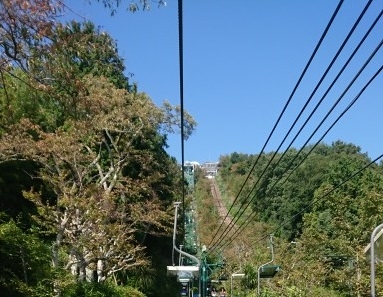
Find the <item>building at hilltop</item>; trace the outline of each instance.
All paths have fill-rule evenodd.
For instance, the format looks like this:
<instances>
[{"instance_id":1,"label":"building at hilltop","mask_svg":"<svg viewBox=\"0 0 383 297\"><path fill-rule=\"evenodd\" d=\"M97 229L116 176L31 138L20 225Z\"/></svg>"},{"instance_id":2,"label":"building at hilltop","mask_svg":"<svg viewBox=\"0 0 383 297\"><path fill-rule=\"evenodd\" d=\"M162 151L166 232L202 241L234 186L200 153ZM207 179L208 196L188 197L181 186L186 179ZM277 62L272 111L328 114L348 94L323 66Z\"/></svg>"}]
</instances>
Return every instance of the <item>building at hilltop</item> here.
<instances>
[{"instance_id":1,"label":"building at hilltop","mask_svg":"<svg viewBox=\"0 0 383 297\"><path fill-rule=\"evenodd\" d=\"M201 169L205 171L205 176L209 178L213 178L217 175L218 171L218 162L204 162L200 167Z\"/></svg>"}]
</instances>

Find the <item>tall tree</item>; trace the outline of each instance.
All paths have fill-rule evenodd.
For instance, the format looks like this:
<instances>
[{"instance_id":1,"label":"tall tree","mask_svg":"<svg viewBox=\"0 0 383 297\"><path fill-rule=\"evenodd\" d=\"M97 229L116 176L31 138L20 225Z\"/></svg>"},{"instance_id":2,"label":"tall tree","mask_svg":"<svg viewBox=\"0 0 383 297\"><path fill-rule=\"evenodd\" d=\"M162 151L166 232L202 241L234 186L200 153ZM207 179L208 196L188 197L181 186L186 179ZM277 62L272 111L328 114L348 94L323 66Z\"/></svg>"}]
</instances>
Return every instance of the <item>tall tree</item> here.
<instances>
[{"instance_id":1,"label":"tall tree","mask_svg":"<svg viewBox=\"0 0 383 297\"><path fill-rule=\"evenodd\" d=\"M162 108L157 107L145 94L136 92L123 74L123 61L118 55L116 44L108 34L97 31L92 23L79 24L74 22L64 25L57 24L54 18L62 7L62 2L57 0L57 7L52 5L54 1L5 1L1 3L8 12L1 15L3 22L12 26L6 28L7 36L1 45L4 55L1 71L2 87L0 94L1 113L0 148L0 163L12 160L30 162L39 173L33 172L54 194L48 197L37 186L24 191L24 196L35 203L39 213L33 218L48 241L53 238L52 259L53 267L68 269L81 280L87 278L102 282L116 272L150 264L145 252L146 234L160 235L168 234L172 213L169 209L181 189L178 165L165 151L167 133L171 133L181 126L179 118L180 109L165 102ZM185 138L194 131L195 121L185 112ZM27 16L26 12L32 13L35 9L40 12L34 18ZM57 279L55 288L60 288L61 284Z\"/></svg>"},{"instance_id":2,"label":"tall tree","mask_svg":"<svg viewBox=\"0 0 383 297\"><path fill-rule=\"evenodd\" d=\"M12 134L3 135L1 151L6 156L21 156L35 161L42 166L41 176L55 191L57 200L54 205L42 202L39 193L31 192L25 194L40 206L40 216L56 235L53 257L53 262L56 267L60 264L59 250L64 247L71 257L66 260L66 267L70 267L84 279L87 267L98 272L98 280L102 280L119 270L147 263L142 253L143 246L139 245L136 236L140 232L162 232L166 230L166 222L170 221L165 208L170 205L172 196L164 197L159 193L167 187L161 185L169 172L163 170L175 170L176 166L170 162L160 170L159 164L153 170L153 165L166 159L157 160L150 149L144 147L156 145L152 138L153 128L157 126L162 117L161 111L152 104L148 97L142 94L129 94L126 90L114 88L105 78L85 77L86 92L79 95L84 118L76 121L70 120L54 133L45 132L26 119L13 127ZM168 194L173 194L169 187Z\"/></svg>"}]
</instances>

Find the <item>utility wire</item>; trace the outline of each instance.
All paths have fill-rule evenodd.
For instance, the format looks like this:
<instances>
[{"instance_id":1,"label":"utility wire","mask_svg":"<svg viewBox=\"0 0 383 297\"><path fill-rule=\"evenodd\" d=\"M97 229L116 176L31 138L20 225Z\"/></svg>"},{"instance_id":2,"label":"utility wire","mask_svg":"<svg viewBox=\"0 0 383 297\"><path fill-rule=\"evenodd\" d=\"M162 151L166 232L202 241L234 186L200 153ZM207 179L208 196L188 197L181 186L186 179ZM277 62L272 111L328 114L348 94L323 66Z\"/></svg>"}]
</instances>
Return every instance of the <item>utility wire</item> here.
<instances>
[{"instance_id":1,"label":"utility wire","mask_svg":"<svg viewBox=\"0 0 383 297\"><path fill-rule=\"evenodd\" d=\"M231 223L234 222L231 227L227 232L228 233L234 226L234 224L238 221L250 204L251 200L250 201L247 200L264 174L273 160L277 153L289 134L299 118L321 83L328 72L350 37L363 16L371 2L367 3L367 4L355 23L345 40L325 72L314 90L311 95L308 101L301 111L298 117L293 124L288 133L283 140L265 168L261 175L248 194L245 200L245 202L248 201L248 202L245 208L242 208L244 201L240 208L236 214L232 219ZM362 40L354 51L354 52L344 66L342 70L337 77L338 78L354 55L378 21L382 14L381 12L362 39ZM316 107L299 131L295 137L290 143L288 147L283 154L273 166L277 166L293 143L315 111L323 100L326 95L324 95L321 100ZM238 214L241 209L242 209L240 216L236 218L235 223L234 220L235 216ZM331 86L326 93L327 94L328 92L335 83L335 80ZM288 167L293 163L293 160ZM279 182L278 179L275 183Z\"/></svg>"},{"instance_id":2,"label":"utility wire","mask_svg":"<svg viewBox=\"0 0 383 297\"><path fill-rule=\"evenodd\" d=\"M293 220L293 219L302 214L318 202L329 195L337 189L342 186L355 177L374 164L380 159L383 157L383 154L382 154L376 158L366 165L354 173L346 179L341 182L325 193L316 200L314 200L308 205L302 209L297 213L289 219L284 222L275 228L273 230L271 233L274 233L278 231L278 230L286 225ZM259 238L254 244L256 244L260 242L265 240L269 235L269 233ZM235 237L233 240L228 243L229 244L235 239Z\"/></svg>"},{"instance_id":3,"label":"utility wire","mask_svg":"<svg viewBox=\"0 0 383 297\"><path fill-rule=\"evenodd\" d=\"M352 101L348 106L338 117L322 136L311 149L306 155L304 159L300 162L294 170L301 165L308 156L323 139L328 133L335 125L344 115L356 102L360 97L366 89L377 76L379 75L383 68L383 64L365 85L358 94ZM241 224L238 229L236 233L235 238L231 239L225 246L233 241L250 223L256 217L257 213L253 211L250 219L247 220L247 224L246 222ZM302 145L301 152L305 146L307 143L303 147ZM223 246L221 242L220 248L224 247ZM290 177L292 173L290 172L288 178ZM383 43L381 42L380 46Z\"/></svg>"},{"instance_id":4,"label":"utility wire","mask_svg":"<svg viewBox=\"0 0 383 297\"><path fill-rule=\"evenodd\" d=\"M382 9L380 13L377 17L354 50L335 78L316 105L302 126L288 146L288 147L281 157L282 160L283 156L287 153L288 148L290 148L303 129L316 111L320 105L326 97L341 75L355 55L368 36L379 20L382 16L383 15L383 11ZM302 150L299 151L296 156L290 163L287 167L289 170L292 166L292 165L299 154ZM287 170L283 173L284 174ZM308 143L307 141L306 144Z\"/></svg>"},{"instance_id":5,"label":"utility wire","mask_svg":"<svg viewBox=\"0 0 383 297\"><path fill-rule=\"evenodd\" d=\"M278 160L273 166L277 166L286 154L288 150L292 145L309 121L317 109L334 85L356 53L364 42L383 14L383 9L381 11L365 34L333 81L305 122L295 136L281 156ZM361 19L363 15L366 11L370 3L368 3L344 41L328 67L313 92L312 92L308 101L310 101L316 91L338 56L342 50ZM252 188L248 194L245 200L246 201L254 190L265 173L279 150L299 118L306 107L308 103L307 102L294 122L288 133L283 140L264 169L257 181ZM227 233L231 230L250 205L255 197L255 194L252 199L250 199L238 217L232 219L233 224ZM302 148L290 162L285 170L281 175L281 176L289 170L293 165L299 155L303 151L304 145ZM272 186L269 190L270 192L274 187L282 178L276 180ZM311 138L304 144L307 145ZM375 51L372 56L377 52ZM291 175L293 171L291 171L290 174ZM300 164L304 161L302 160ZM235 214L237 215L239 211Z\"/></svg>"},{"instance_id":6,"label":"utility wire","mask_svg":"<svg viewBox=\"0 0 383 297\"><path fill-rule=\"evenodd\" d=\"M216 232L212 237L212 239L208 245L210 247L214 239L219 233L228 215L234 206L246 184L255 168L255 167L259 160L267 145L275 131L276 128L285 112L302 80L308 69L318 50L329 30L344 1L345 0L340 0L335 10L323 33L306 65L297 82L285 105L282 110L268 137L250 171L241 187L239 192L236 196L229 210ZM221 234L215 242L219 242L223 235L231 224L229 224ZM234 217L239 213L237 212Z\"/></svg>"},{"instance_id":7,"label":"utility wire","mask_svg":"<svg viewBox=\"0 0 383 297\"><path fill-rule=\"evenodd\" d=\"M306 155L306 158L315 148L335 125L344 115L356 102L364 92L367 88L380 73L383 69L383 64L375 73L359 92L348 106L343 111L321 137ZM251 217L245 222L241 224L233 237L225 242L216 247L211 250L218 248L222 248L228 245L237 238L240 233L249 225L252 220L256 218L257 213L253 210ZM283 224L284 225L293 220L297 216L303 212L303 210L297 214ZM300 165L302 164L305 159L303 159L300 163L294 170ZM305 147L306 143L301 149L301 150ZM279 226L277 229L281 228L283 226ZM381 47L383 41L380 44ZM383 156L381 156L377 159L379 159ZM324 122L322 121L321 125ZM304 210L308 208L306 207Z\"/></svg>"},{"instance_id":8,"label":"utility wire","mask_svg":"<svg viewBox=\"0 0 383 297\"><path fill-rule=\"evenodd\" d=\"M335 125L333 124L319 140L310 150L306 155L300 162L289 174L286 178L281 185L282 186L288 179L296 168L300 166L307 157L319 143L321 141L322 141L325 136L329 131L329 129L333 127ZM369 84L371 83L373 79L375 79L378 74L382 71L382 67L378 69L378 70L370 80L368 83ZM356 100L354 99L347 108L347 110L355 103L358 98L356 98ZM364 91L367 86L367 84L363 89L362 91L364 92ZM301 148L300 153L302 150Z\"/></svg>"},{"instance_id":9,"label":"utility wire","mask_svg":"<svg viewBox=\"0 0 383 297\"><path fill-rule=\"evenodd\" d=\"M183 4L182 0L178 0L178 27L179 49L179 81L180 103L180 118L181 124L180 122L181 128L181 163L182 169L181 167L182 177L182 216L183 220L182 229L182 235L186 231L184 230L185 220L185 184L184 151L184 88L183 65L183 8L182 4Z\"/></svg>"}]
</instances>

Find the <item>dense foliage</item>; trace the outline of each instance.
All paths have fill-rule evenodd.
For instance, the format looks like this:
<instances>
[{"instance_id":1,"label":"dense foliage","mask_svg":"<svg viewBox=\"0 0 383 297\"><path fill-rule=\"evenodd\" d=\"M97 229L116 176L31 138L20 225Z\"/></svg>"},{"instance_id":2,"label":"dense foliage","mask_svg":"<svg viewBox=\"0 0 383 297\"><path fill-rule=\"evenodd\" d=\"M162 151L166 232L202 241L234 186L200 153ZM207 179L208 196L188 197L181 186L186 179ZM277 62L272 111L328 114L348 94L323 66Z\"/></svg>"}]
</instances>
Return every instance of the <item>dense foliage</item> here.
<instances>
[{"instance_id":1,"label":"dense foliage","mask_svg":"<svg viewBox=\"0 0 383 297\"><path fill-rule=\"evenodd\" d=\"M100 31L92 22L59 22L60 15L66 11L63 1L38 0L30 1L5 1L0 3L1 34L0 95L0 209L1 214L0 231L2 269L0 273L1 292L6 292L7 296L133 296L144 296L138 290L150 296L156 295L155 288L160 280L169 293L172 289L171 282L163 279L164 263L170 263L172 210L173 201L180 196L182 186L177 162L165 151L167 134L179 131L181 109L166 102L162 107L158 106L144 93L138 92L137 86L130 83L125 74L124 60L118 55L117 44L108 33ZM191 136L196 122L185 112L185 137Z\"/></svg>"},{"instance_id":2,"label":"dense foliage","mask_svg":"<svg viewBox=\"0 0 383 297\"><path fill-rule=\"evenodd\" d=\"M52 0L2 0L0 4L1 35L0 55L0 293L9 296L169 296L177 294L176 284L165 275L166 265L171 263L171 227L174 201L180 199L182 187L178 164L165 152L167 133L178 132L180 125L180 108L165 102L161 108L126 78L124 60L119 56L116 42L90 22L59 22L59 16L66 11L64 2ZM374 163L354 145L339 141L329 145L323 144L298 151L292 148L282 154L271 152L260 155L233 154L221 157L218 180L224 201L228 206L235 201L231 215L249 205L237 224L245 223L247 215L253 218L248 227L226 251L227 272L244 271L247 276L236 288L236 292L245 292L252 297L257 286L257 267L269 260L270 250L265 243L270 232L274 234L275 260L283 268L272 281L262 283L262 296L369 296L369 266L364 251L373 228L383 220L383 166ZM210 243L220 222L216 207L211 200L211 184L199 171L195 196L198 212L198 232L202 243ZM150 1L98 0L113 10L124 3L130 11L149 8ZM197 123L185 112L184 130L185 138L191 135ZM383 294L382 269L379 265L377 272L377 292Z\"/></svg>"},{"instance_id":3,"label":"dense foliage","mask_svg":"<svg viewBox=\"0 0 383 297\"><path fill-rule=\"evenodd\" d=\"M263 283L265 296L369 296L369 264L363 251L370 241L371 231L383 221L383 211L381 202L383 198L383 166L373 163L366 154L361 153L360 148L352 144L337 141L330 145L322 144L315 147L306 147L299 156L294 148L284 153L268 153L261 156L234 153L226 156L222 156L220 162L221 168L219 179L221 186L229 197L227 203L231 203L238 195L237 206L249 205L246 216L256 218L252 225L253 229L261 222L269 225L268 232L275 234L276 260L284 267L274 282ZM248 262L246 270L250 276L255 267L264 262L254 254L253 260ZM382 284L378 281L377 287L379 292L383 291ZM266 233L255 236L259 238L268 238ZM264 249L266 262L270 252ZM258 241L257 251L263 251L258 244L263 241ZM378 267L378 276L382 267Z\"/></svg>"}]
</instances>

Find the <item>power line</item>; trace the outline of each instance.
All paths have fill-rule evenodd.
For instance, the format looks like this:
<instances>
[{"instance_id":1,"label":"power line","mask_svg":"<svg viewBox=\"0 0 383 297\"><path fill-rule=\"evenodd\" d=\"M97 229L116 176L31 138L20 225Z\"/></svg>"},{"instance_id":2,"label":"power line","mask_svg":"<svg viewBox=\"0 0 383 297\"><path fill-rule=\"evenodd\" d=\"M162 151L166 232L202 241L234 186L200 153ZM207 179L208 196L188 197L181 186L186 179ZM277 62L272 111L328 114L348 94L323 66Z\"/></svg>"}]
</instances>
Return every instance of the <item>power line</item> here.
<instances>
[{"instance_id":1,"label":"power line","mask_svg":"<svg viewBox=\"0 0 383 297\"><path fill-rule=\"evenodd\" d=\"M296 134L294 138L293 138L285 151L278 161L279 162L283 157L302 131L303 129L314 114L320 105L326 97L341 75L355 55L368 36L379 20L382 16L383 15L383 11L382 9L379 15L378 15L373 23L367 31L352 53L339 72L333 81L327 89L312 111L303 124L300 129ZM294 158L287 167L287 168L291 168L292 163L296 160ZM305 144L303 147L312 139L310 138ZM299 154L299 152L298 151L296 158Z\"/></svg>"},{"instance_id":2,"label":"power line","mask_svg":"<svg viewBox=\"0 0 383 297\"><path fill-rule=\"evenodd\" d=\"M331 85L316 107L289 146L290 147L295 140L298 135L311 117L328 92L330 90L355 54L372 30L382 15L382 10L360 42ZM326 119L345 94L361 73L379 49L382 44L381 42L370 57L359 71L333 107L322 122L302 148L291 162L285 172L290 168L304 147L309 141ZM336 59L359 22L368 8L370 1L365 7L358 19L351 30L340 48L322 77L320 81L312 94L310 95L310 101L318 86L323 80L324 76L325 76ZM242 211L239 217L234 221L234 217L238 214L242 207L244 203L242 203L240 209L233 218L231 222L235 222L231 226L231 227L226 234L232 229L234 225L239 219L255 197L255 196L250 200ZM277 152L275 152L272 159L268 163L261 176L251 190L245 201L249 198L250 194L254 191L255 187L258 183L268 167L275 156ZM371 82L376 76L380 70L379 70L366 86L365 86L361 92L363 93L365 89ZM280 161L286 153L288 149L286 149L282 156L275 165L276 166ZM281 180L279 179L274 184L272 188ZM225 236L222 233L220 239ZM226 231L230 225L224 230ZM303 160L299 163L302 164ZM218 238L216 245L219 241ZM346 109L348 110L351 106ZM278 151L281 146L280 144ZM295 169L299 166L298 164ZM285 137L282 144L286 138ZM290 176L292 173L290 171ZM211 248L214 249L214 246ZM359 99L360 93L358 97ZM296 122L295 120L294 126ZM289 134L291 130L290 128Z\"/></svg>"},{"instance_id":3,"label":"power line","mask_svg":"<svg viewBox=\"0 0 383 297\"><path fill-rule=\"evenodd\" d=\"M382 45L383 41L381 41L377 46L373 52L368 59L349 84L346 89L338 99L330 110L325 117L306 141L302 147L295 156L290 162L285 170L281 175L281 176L289 170L297 159L300 154L322 125L335 108L339 103L346 93L356 80L362 72L370 62ZM367 36L371 30L369 30L368 31L363 38L345 64L323 96L307 119L298 132L278 161L275 165L276 166L285 155L287 151L291 146L314 113L335 83L348 64ZM290 171L289 176L284 180L286 181L297 167L299 167L307 157L317 145L325 136L329 131L329 129L320 139L317 143L309 152L303 160L296 166L294 170ZM379 73L381 70L380 68L375 74L371 80L365 85L361 92L364 92L365 89ZM383 9L370 28L372 29L378 20L383 14ZM270 189L270 192L274 187L281 179L277 179ZM348 109L352 106L351 104L342 114L343 115ZM352 104L356 102L355 98ZM359 94L358 99L361 94ZM333 124L331 127L335 126ZM260 178L264 175L262 174Z\"/></svg>"},{"instance_id":4,"label":"power line","mask_svg":"<svg viewBox=\"0 0 383 297\"><path fill-rule=\"evenodd\" d=\"M304 159L294 168L294 170L301 165L308 156L323 139L327 134L344 115L357 101L367 88L381 72L383 69L383 64L369 80L358 93L349 105L343 111L326 131L306 155ZM238 236L250 223L256 217L257 213L253 210L251 217L246 222L241 224L238 229L234 237L233 237L223 245L222 242L219 246L220 249L229 244L238 237ZM287 224L289 222L297 216L303 212L301 211L296 215L294 216L283 225ZM382 45L383 41L382 41L370 57L374 55L377 49ZM383 156L381 156L374 160L375 162ZM291 171L289 175L285 181L292 175ZM308 142L301 148L302 151L305 146ZM214 247L212 250L216 249L218 247ZM274 183L272 187L274 187L276 183ZM322 121L320 125L324 122ZM282 227L281 225L278 229ZM304 210L308 208L306 207Z\"/></svg>"},{"instance_id":5,"label":"power line","mask_svg":"<svg viewBox=\"0 0 383 297\"><path fill-rule=\"evenodd\" d=\"M303 214L306 211L311 207L317 202L331 194L334 191L358 175L369 167L376 163L377 161L383 157L383 154L382 154L376 158L363 167L341 182L321 196L315 201L314 199L309 205L308 205L302 209L289 219L284 222L275 228L273 229L271 233L274 233L278 231L278 230L286 225L299 215ZM236 237L233 238L223 246L220 248L222 248L228 245L237 238L238 234L237 232ZM255 243L262 241L270 235L268 234L259 238ZM248 225L250 221L246 224Z\"/></svg>"},{"instance_id":6,"label":"power line","mask_svg":"<svg viewBox=\"0 0 383 297\"><path fill-rule=\"evenodd\" d=\"M222 227L225 220L232 209L237 200L238 200L239 196L250 177L252 172L253 172L258 161L275 131L275 130L284 114L302 80L308 69L318 50L329 30L344 1L345 0L341 0L338 4L320 39L317 44L298 80L284 107L281 112L268 137L258 156L246 178L239 192L236 196L228 212L214 235L208 246L210 246ZM221 239L223 235L229 227L230 225L234 226L234 224L229 224L221 234L216 241L217 243ZM237 216L238 212L233 216L233 218ZM242 203L241 208L244 203Z\"/></svg>"},{"instance_id":7,"label":"power line","mask_svg":"<svg viewBox=\"0 0 383 297\"><path fill-rule=\"evenodd\" d=\"M180 103L181 137L181 158L182 190L182 216L185 221L185 185L184 154L184 141L185 143L184 134L184 88L183 65L183 8L182 4L183 4L182 0L178 0L178 28L179 50L179 83ZM182 229L182 233L184 233L184 222L181 227Z\"/></svg>"},{"instance_id":8,"label":"power line","mask_svg":"<svg viewBox=\"0 0 383 297\"><path fill-rule=\"evenodd\" d=\"M377 76L379 75L383 68L383 66L381 66L375 73L372 77L365 85L358 94L347 107L341 114L326 131L322 136L310 150L306 155L304 159L293 169L285 180L282 184L283 185L291 175L294 170L303 163L303 162L307 157L324 138L327 134L335 125L342 116L354 105L361 95ZM313 133L305 144L298 153L302 151L304 147L316 132L319 128L323 122L323 120L321 123ZM379 48L382 46L383 40L379 43Z\"/></svg>"}]
</instances>

